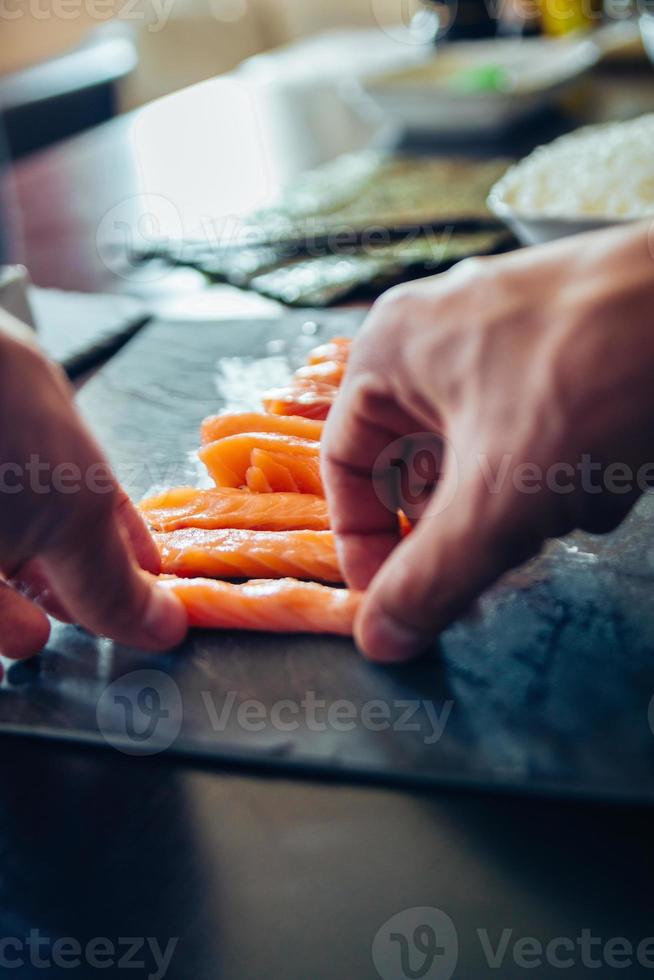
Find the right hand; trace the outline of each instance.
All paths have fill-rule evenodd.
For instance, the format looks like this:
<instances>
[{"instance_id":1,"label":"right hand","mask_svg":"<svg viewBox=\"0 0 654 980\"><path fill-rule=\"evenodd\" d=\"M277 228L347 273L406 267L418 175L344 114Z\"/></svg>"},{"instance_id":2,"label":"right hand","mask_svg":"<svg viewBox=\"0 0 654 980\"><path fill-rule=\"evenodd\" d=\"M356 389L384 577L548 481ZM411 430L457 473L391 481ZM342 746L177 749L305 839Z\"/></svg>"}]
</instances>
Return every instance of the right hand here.
<instances>
[{"instance_id":1,"label":"right hand","mask_svg":"<svg viewBox=\"0 0 654 980\"><path fill-rule=\"evenodd\" d=\"M45 610L119 642L153 650L173 647L181 641L187 631L187 616L179 599L157 586L152 574L159 573L159 555L140 516L115 479L104 456L77 414L70 388L63 374L31 345L0 334L0 605L0 654L17 659L37 654L47 641L50 629Z\"/></svg>"},{"instance_id":2,"label":"right hand","mask_svg":"<svg viewBox=\"0 0 654 980\"><path fill-rule=\"evenodd\" d=\"M367 590L355 626L358 644L370 658L389 661L407 659L431 645L434 637L505 571L536 553L545 539L579 528L599 532L614 528L654 477L654 261L645 226L634 225L459 265L447 273L390 290L375 306L354 344L345 377L323 435L323 470L330 513L344 573L350 586ZM432 455L433 471L413 532L400 542L396 508L407 508L395 485L398 465L408 473L418 461L413 444L419 433ZM584 457L592 462L589 484L584 475Z\"/></svg>"}]
</instances>

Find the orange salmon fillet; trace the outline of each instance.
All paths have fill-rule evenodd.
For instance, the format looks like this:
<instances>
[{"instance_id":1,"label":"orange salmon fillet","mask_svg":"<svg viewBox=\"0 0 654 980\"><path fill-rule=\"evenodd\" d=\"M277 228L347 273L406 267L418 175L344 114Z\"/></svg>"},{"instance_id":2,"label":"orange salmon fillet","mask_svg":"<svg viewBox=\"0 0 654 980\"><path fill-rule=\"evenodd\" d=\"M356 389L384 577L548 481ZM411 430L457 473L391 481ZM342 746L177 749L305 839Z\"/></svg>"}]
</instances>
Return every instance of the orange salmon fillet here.
<instances>
[{"instance_id":1,"label":"orange salmon fillet","mask_svg":"<svg viewBox=\"0 0 654 980\"><path fill-rule=\"evenodd\" d=\"M320 475L320 444L316 441L273 433L260 433L256 432L229 436L209 444L201 449L199 455L218 487L248 487L248 470L252 467L260 469L264 474L272 491L303 492L324 496Z\"/></svg>"},{"instance_id":2,"label":"orange salmon fillet","mask_svg":"<svg viewBox=\"0 0 654 980\"><path fill-rule=\"evenodd\" d=\"M282 492L300 493L300 489L288 468L276 458L278 454L272 454L262 450L252 450L252 465L246 471L246 486L252 492L257 492L257 486L264 485L267 493Z\"/></svg>"},{"instance_id":3,"label":"orange salmon fillet","mask_svg":"<svg viewBox=\"0 0 654 980\"><path fill-rule=\"evenodd\" d=\"M324 421L327 417L338 391L338 387L320 382L306 380L292 382L289 386L272 390L263 395L263 404L266 412L281 416L287 415L300 416L310 419Z\"/></svg>"},{"instance_id":4,"label":"orange salmon fillet","mask_svg":"<svg viewBox=\"0 0 654 980\"><path fill-rule=\"evenodd\" d=\"M211 416L203 421L201 431L201 440L203 445L232 435L250 432L274 432L318 441L322 438L323 422L296 416L287 417L253 412L245 412Z\"/></svg>"},{"instance_id":5,"label":"orange salmon fillet","mask_svg":"<svg viewBox=\"0 0 654 980\"><path fill-rule=\"evenodd\" d=\"M347 362L350 353L352 342L351 338L343 337L334 337L330 341L315 348L310 352L307 361L309 365L317 364L328 361L340 361Z\"/></svg>"},{"instance_id":6,"label":"orange salmon fillet","mask_svg":"<svg viewBox=\"0 0 654 980\"><path fill-rule=\"evenodd\" d=\"M342 583L343 579L338 565L333 536L330 531L297 530L284 532L255 531L251 530L186 528L168 532L154 532L153 536L161 555L162 572L185 578L199 576L215 578L277 578L290 577Z\"/></svg>"},{"instance_id":7,"label":"orange salmon fillet","mask_svg":"<svg viewBox=\"0 0 654 980\"><path fill-rule=\"evenodd\" d=\"M252 463L265 474L272 491L293 491L305 494L324 496L324 492L320 472L320 458L304 459L282 452L276 453L258 449L252 452Z\"/></svg>"},{"instance_id":8,"label":"orange salmon fillet","mask_svg":"<svg viewBox=\"0 0 654 980\"><path fill-rule=\"evenodd\" d=\"M265 473L259 467L251 466L246 471L246 485L248 490L254 494L269 494L273 492L271 485Z\"/></svg>"},{"instance_id":9,"label":"orange salmon fillet","mask_svg":"<svg viewBox=\"0 0 654 980\"><path fill-rule=\"evenodd\" d=\"M325 499L317 495L294 493L253 493L231 488L198 489L190 487L178 487L142 501L140 510L149 526L157 531L172 531L190 527L209 529L229 528L279 532L298 529L329 530L329 520Z\"/></svg>"},{"instance_id":10,"label":"orange salmon fillet","mask_svg":"<svg viewBox=\"0 0 654 980\"><path fill-rule=\"evenodd\" d=\"M346 363L342 361L331 360L310 365L300 368L295 372L293 386L298 382L302 383L311 382L332 385L336 387L340 386L345 371Z\"/></svg>"},{"instance_id":11,"label":"orange salmon fillet","mask_svg":"<svg viewBox=\"0 0 654 980\"><path fill-rule=\"evenodd\" d=\"M263 580L241 584L228 583L209 579L182 579L165 577L161 579L162 585L176 594L186 607L190 626L212 629L238 629L274 632L327 633L351 636L355 616L362 597L362 593L291 579Z\"/></svg>"}]
</instances>

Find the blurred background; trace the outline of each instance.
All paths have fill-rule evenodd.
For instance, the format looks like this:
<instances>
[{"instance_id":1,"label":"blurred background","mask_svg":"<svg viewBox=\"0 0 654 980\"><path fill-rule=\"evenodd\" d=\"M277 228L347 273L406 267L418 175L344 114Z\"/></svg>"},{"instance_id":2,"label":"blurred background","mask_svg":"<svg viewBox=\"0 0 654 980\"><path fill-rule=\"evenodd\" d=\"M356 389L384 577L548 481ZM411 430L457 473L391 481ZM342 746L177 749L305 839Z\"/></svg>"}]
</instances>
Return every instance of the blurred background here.
<instances>
[{"instance_id":1,"label":"blurred background","mask_svg":"<svg viewBox=\"0 0 654 980\"><path fill-rule=\"evenodd\" d=\"M0 0L0 110L5 114L14 156L21 155L126 110L199 81L231 70L248 58L323 32L374 29L376 34L395 42L399 52L407 57L411 48L427 45L439 34L450 40L496 33L563 33L597 25L602 18L620 26L638 13L636 0L441 0L440 4L424 0L174 0Z\"/></svg>"},{"instance_id":2,"label":"blurred background","mask_svg":"<svg viewBox=\"0 0 654 980\"><path fill-rule=\"evenodd\" d=\"M2 0L0 7L0 112L4 113L14 158L116 114L233 68L254 55L330 29L409 24L422 5L418 0L265 0Z\"/></svg>"},{"instance_id":3,"label":"blurred background","mask_svg":"<svg viewBox=\"0 0 654 980\"><path fill-rule=\"evenodd\" d=\"M193 83L230 70L249 57L328 29L376 26L410 21L421 5L419 0L310 0L14 0L4 0L0 6L0 66L2 107L9 111L21 97L25 101L66 88L97 87L113 81L113 109L120 112ZM102 110L98 98L95 112Z\"/></svg>"}]
</instances>

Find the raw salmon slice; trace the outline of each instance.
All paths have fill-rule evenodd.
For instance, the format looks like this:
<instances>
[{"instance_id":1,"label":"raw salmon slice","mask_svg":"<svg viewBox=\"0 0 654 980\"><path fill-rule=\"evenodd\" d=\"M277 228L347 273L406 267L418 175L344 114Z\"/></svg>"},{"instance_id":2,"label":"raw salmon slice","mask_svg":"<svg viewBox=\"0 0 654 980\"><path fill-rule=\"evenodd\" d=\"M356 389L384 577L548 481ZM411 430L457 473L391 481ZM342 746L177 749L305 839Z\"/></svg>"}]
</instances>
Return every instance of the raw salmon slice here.
<instances>
[{"instance_id":1,"label":"raw salmon slice","mask_svg":"<svg viewBox=\"0 0 654 980\"><path fill-rule=\"evenodd\" d=\"M200 576L215 578L281 578L290 577L331 582L343 581L338 565L333 536L330 531L297 530L282 532L224 529L211 530L192 528L167 532L154 532L154 539L160 551L163 572L185 578Z\"/></svg>"},{"instance_id":2,"label":"raw salmon slice","mask_svg":"<svg viewBox=\"0 0 654 980\"><path fill-rule=\"evenodd\" d=\"M209 529L229 528L279 532L298 529L329 530L329 520L325 498L307 493L257 492L253 493L231 488L198 489L189 487L177 487L141 502L140 509L150 527L158 531L172 531L189 527Z\"/></svg>"},{"instance_id":3,"label":"raw salmon slice","mask_svg":"<svg viewBox=\"0 0 654 980\"><path fill-rule=\"evenodd\" d=\"M327 633L351 636L355 617L363 593L290 579L262 580L240 584L234 584L208 579L183 579L166 577L161 579L162 585L176 594L185 605L191 626L212 629L235 629L295 633Z\"/></svg>"},{"instance_id":4,"label":"raw salmon slice","mask_svg":"<svg viewBox=\"0 0 654 980\"><path fill-rule=\"evenodd\" d=\"M246 471L246 482L247 490L255 494L269 494L273 492L271 485L265 473L259 467L251 466Z\"/></svg>"},{"instance_id":5,"label":"raw salmon slice","mask_svg":"<svg viewBox=\"0 0 654 980\"><path fill-rule=\"evenodd\" d=\"M262 485L268 493L281 492L289 492L300 493L300 489L288 468L283 462L278 461L277 455L261 450L254 450L251 457L253 465L246 470L246 486L252 492L257 492L257 486Z\"/></svg>"},{"instance_id":6,"label":"raw salmon slice","mask_svg":"<svg viewBox=\"0 0 654 980\"><path fill-rule=\"evenodd\" d=\"M201 431L201 440L203 445L233 435L250 432L273 432L318 441L322 438L323 422L296 416L289 417L251 412L210 416L203 421Z\"/></svg>"},{"instance_id":7,"label":"raw salmon slice","mask_svg":"<svg viewBox=\"0 0 654 980\"><path fill-rule=\"evenodd\" d=\"M346 362L349 358L352 342L351 338L343 337L334 337L330 341L315 348L310 352L307 361L308 365L317 364L328 361L341 361Z\"/></svg>"},{"instance_id":8,"label":"raw salmon slice","mask_svg":"<svg viewBox=\"0 0 654 980\"><path fill-rule=\"evenodd\" d=\"M294 384L298 381L302 383L309 381L310 382L328 384L337 387L341 384L345 370L346 365L343 361L330 360L302 367L296 371L294 377Z\"/></svg>"},{"instance_id":9,"label":"raw salmon slice","mask_svg":"<svg viewBox=\"0 0 654 980\"><path fill-rule=\"evenodd\" d=\"M300 416L310 419L324 421L327 417L338 391L336 386L314 381L294 382L286 387L274 389L264 394L263 403L266 412L279 416L287 415Z\"/></svg>"},{"instance_id":10,"label":"raw salmon slice","mask_svg":"<svg viewBox=\"0 0 654 980\"><path fill-rule=\"evenodd\" d=\"M270 452L261 449L257 449L252 452L252 464L263 472L272 492L291 491L320 496L325 496L321 478L319 457L304 459L282 452Z\"/></svg>"},{"instance_id":11,"label":"raw salmon slice","mask_svg":"<svg viewBox=\"0 0 654 980\"><path fill-rule=\"evenodd\" d=\"M257 467L263 471L273 491L293 491L308 492L324 496L320 479L320 444L315 441L274 433L261 433L255 432L230 436L211 443L201 449L199 455L218 487L247 487L247 472L250 467Z\"/></svg>"}]
</instances>

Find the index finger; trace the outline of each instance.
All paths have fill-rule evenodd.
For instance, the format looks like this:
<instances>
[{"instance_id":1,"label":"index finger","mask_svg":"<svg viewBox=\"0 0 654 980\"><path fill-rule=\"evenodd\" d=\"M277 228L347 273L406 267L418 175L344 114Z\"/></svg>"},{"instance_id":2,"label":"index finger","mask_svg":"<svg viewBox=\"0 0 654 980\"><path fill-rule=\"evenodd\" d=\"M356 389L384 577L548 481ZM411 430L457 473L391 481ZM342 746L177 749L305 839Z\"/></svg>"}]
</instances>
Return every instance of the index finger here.
<instances>
[{"instance_id":1,"label":"index finger","mask_svg":"<svg viewBox=\"0 0 654 980\"><path fill-rule=\"evenodd\" d=\"M411 427L403 411L393 404L385 392L380 391L375 377L362 374L346 380L334 403L326 424L322 442L322 475L340 562L347 582L353 588L364 589L398 542L400 537L396 500L392 499L391 474L375 469L375 464L388 445Z\"/></svg>"},{"instance_id":2,"label":"index finger","mask_svg":"<svg viewBox=\"0 0 654 980\"><path fill-rule=\"evenodd\" d=\"M144 570L158 576L161 570L160 554L144 520L124 490L116 484L117 513L121 524L125 531L136 562ZM15 569L9 571L9 579L16 588L37 603L50 615L64 622L73 622L71 615L64 607L56 591L41 559L35 558Z\"/></svg>"},{"instance_id":3,"label":"index finger","mask_svg":"<svg viewBox=\"0 0 654 980\"><path fill-rule=\"evenodd\" d=\"M158 586L155 579L137 567L127 533L121 521L122 498L114 495L109 502L82 501L64 531L42 556L47 574L59 599L75 621L96 634L104 635L123 643L147 649L164 649L174 647L183 639L188 627L186 614L180 601Z\"/></svg>"}]
</instances>

